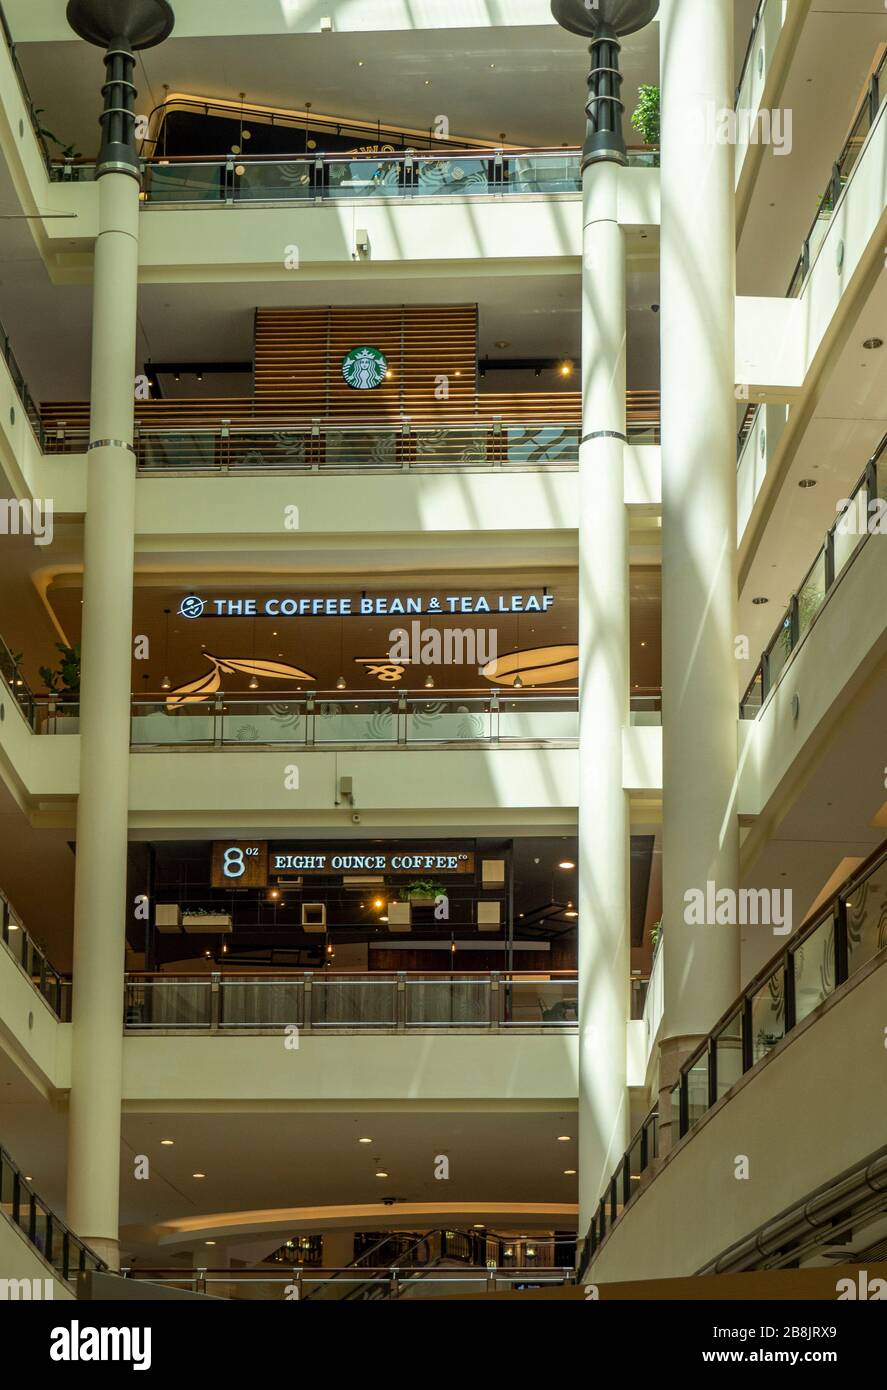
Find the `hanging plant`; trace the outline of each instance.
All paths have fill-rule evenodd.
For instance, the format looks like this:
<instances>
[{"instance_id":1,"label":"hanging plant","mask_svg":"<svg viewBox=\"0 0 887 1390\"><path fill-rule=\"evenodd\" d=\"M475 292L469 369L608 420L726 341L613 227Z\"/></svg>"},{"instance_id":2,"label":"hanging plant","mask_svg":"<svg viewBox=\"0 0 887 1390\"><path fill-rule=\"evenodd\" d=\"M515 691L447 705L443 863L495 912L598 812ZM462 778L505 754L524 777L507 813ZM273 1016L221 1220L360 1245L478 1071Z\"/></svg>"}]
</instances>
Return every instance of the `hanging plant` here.
<instances>
[{"instance_id":1,"label":"hanging plant","mask_svg":"<svg viewBox=\"0 0 887 1390\"><path fill-rule=\"evenodd\" d=\"M646 145L658 149L660 145L660 124L661 102L660 87L646 84L638 88L638 104L631 117L631 123Z\"/></svg>"},{"instance_id":2,"label":"hanging plant","mask_svg":"<svg viewBox=\"0 0 887 1390\"><path fill-rule=\"evenodd\" d=\"M184 705L202 702L220 690L222 675L237 672L258 678L265 678L281 680L313 681L315 677L293 666L278 662L251 658L218 658L206 651L204 655L212 665L212 670L193 681L176 688L166 699L167 709L173 709Z\"/></svg>"}]
</instances>

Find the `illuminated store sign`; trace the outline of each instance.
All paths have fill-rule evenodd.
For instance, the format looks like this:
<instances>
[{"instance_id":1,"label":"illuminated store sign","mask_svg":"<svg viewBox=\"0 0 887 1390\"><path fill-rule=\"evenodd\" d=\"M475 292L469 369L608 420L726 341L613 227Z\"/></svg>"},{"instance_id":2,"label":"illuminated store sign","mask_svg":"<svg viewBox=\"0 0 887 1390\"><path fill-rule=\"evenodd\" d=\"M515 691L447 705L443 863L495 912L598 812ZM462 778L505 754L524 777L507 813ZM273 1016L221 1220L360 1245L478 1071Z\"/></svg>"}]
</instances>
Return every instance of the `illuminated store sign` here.
<instances>
[{"instance_id":1,"label":"illuminated store sign","mask_svg":"<svg viewBox=\"0 0 887 1390\"><path fill-rule=\"evenodd\" d=\"M265 599L224 597L212 599L191 595L182 600L178 612L184 618L257 616L284 617L402 616L407 615L431 616L472 614L547 613L555 603L555 597L547 593L514 593L493 595L459 594L425 599L420 595L341 597L270 597Z\"/></svg>"},{"instance_id":2,"label":"illuminated store sign","mask_svg":"<svg viewBox=\"0 0 887 1390\"><path fill-rule=\"evenodd\" d=\"M269 875L292 874L332 875L337 874L473 874L475 869L475 853L401 848L394 850L358 847L351 849L320 849L286 845L274 847L263 841L214 842L212 857L212 887L266 887Z\"/></svg>"}]
</instances>

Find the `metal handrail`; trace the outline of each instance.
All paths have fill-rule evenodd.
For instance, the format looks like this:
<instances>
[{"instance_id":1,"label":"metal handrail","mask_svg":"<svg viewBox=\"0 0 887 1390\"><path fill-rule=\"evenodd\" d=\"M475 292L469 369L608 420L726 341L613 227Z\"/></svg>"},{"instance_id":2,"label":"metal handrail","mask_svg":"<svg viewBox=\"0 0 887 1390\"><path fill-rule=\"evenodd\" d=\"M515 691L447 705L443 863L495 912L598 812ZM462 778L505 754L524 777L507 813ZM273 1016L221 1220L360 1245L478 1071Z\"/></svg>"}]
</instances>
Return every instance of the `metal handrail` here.
<instances>
[{"instance_id":1,"label":"metal handrail","mask_svg":"<svg viewBox=\"0 0 887 1390\"><path fill-rule=\"evenodd\" d=\"M752 20L751 28L738 82L735 91L735 99L734 104L737 109L744 81L753 50L755 41L763 12L767 0L758 0L758 4Z\"/></svg>"},{"instance_id":2,"label":"metal handrail","mask_svg":"<svg viewBox=\"0 0 887 1390\"><path fill-rule=\"evenodd\" d=\"M828 184L819 199L817 211L802 245L802 251L793 271L786 293L786 298L793 298L799 293L812 268L813 260L810 245L814 233L825 212L832 218L859 162L859 158L855 159L849 173L845 177L844 168L848 155L858 146L859 151L876 123L882 103L880 79L887 63L887 49L875 70L870 76L868 89L855 114L850 131L833 165ZM867 120L867 128L863 129Z\"/></svg>"},{"instance_id":3,"label":"metal handrail","mask_svg":"<svg viewBox=\"0 0 887 1390\"><path fill-rule=\"evenodd\" d=\"M701 1063L705 1063L707 1100L703 1107L705 1112L732 1091L734 1083L723 1087L719 1082L717 1066L717 1042L726 1028L739 1022L741 1030L741 1078L761 1064L775 1047L793 1032L798 1023L795 986L795 959L804 943L831 920L834 929L830 965L833 983L821 1002L837 993L850 980L847 911L850 899L870 877L887 863L887 839L834 890L832 894L809 915L787 943L754 976L680 1068L678 1081L672 1088L672 1122L678 1133L671 1146L688 1135L699 1119L690 1113L688 1077ZM776 978L780 978L785 1006L783 1034L774 1040L765 1040L763 1055L755 1059L752 1034L752 1000ZM636 1192L625 1193L624 1203L618 1204L616 1186L639 1136L635 1136L596 1210L587 1234L583 1260L583 1271ZM875 955L887 953L887 943ZM647 1123L658 1111L648 1116Z\"/></svg>"},{"instance_id":4,"label":"metal handrail","mask_svg":"<svg viewBox=\"0 0 887 1390\"><path fill-rule=\"evenodd\" d=\"M71 982L54 967L46 954L23 925L20 916L13 908L5 894L0 890L0 943L6 950L16 965L27 978L31 986L41 997L61 1022L69 1022L71 1006ZM18 950L13 949L11 938L14 932Z\"/></svg>"},{"instance_id":5,"label":"metal handrail","mask_svg":"<svg viewBox=\"0 0 887 1390\"><path fill-rule=\"evenodd\" d=\"M6 1149L0 1146L0 1220L5 1216L24 1234L29 1243L65 1282L71 1282L76 1275L90 1270L103 1271L109 1267L94 1251L76 1236L34 1191L30 1183Z\"/></svg>"},{"instance_id":6,"label":"metal handrail","mask_svg":"<svg viewBox=\"0 0 887 1390\"><path fill-rule=\"evenodd\" d=\"M128 1031L227 1034L246 1031L273 1032L295 1028L306 1034L363 1030L400 1033L466 1029L509 1032L540 1029L575 1030L577 1023L576 971L331 971L321 967L306 970L238 969L232 965L226 973L217 969L198 975L187 972L127 972L124 978L125 1026ZM428 988L433 992L427 1002L420 992ZM450 986L441 999L440 986ZM418 1008L413 1007L419 989Z\"/></svg>"},{"instance_id":7,"label":"metal handrail","mask_svg":"<svg viewBox=\"0 0 887 1390\"><path fill-rule=\"evenodd\" d=\"M788 606L765 649L740 701L740 719L753 719L759 716L770 696L780 683L795 651L804 641L847 570L871 535L867 528L862 532L852 552L838 569L835 558L835 540L840 525L856 506L858 497L864 493L867 519L871 514L871 507L879 498L879 465L887 447L886 432L848 496L852 505L839 515L827 532L825 542L808 568L801 585L792 595ZM802 597L807 591L807 581L819 563L823 561L823 592L821 600L813 611L804 611ZM771 656L780 643L785 651L785 660L773 679L771 673Z\"/></svg>"},{"instance_id":8,"label":"metal handrail","mask_svg":"<svg viewBox=\"0 0 887 1390\"><path fill-rule=\"evenodd\" d=\"M248 201L273 202L284 200L316 202L365 197L352 183L337 186L332 177L338 166L375 168L375 177L360 181L360 186L371 184L380 191L371 195L378 198L430 197L451 196L460 198L498 194L522 197L563 193L574 196L581 192L580 151L576 147L476 148L450 148L360 153L285 153L246 155L155 155L141 158L143 204L195 202L222 205L240 201L245 190ZM554 181L570 187L553 189L512 186L511 172L515 162L539 159L576 169ZM461 186L465 174L457 175L450 189L429 185L424 194L417 180L423 166L459 166L470 161L476 167L471 174L482 176L483 184ZM189 198L187 186L169 188L170 197L152 197L152 182L162 180L164 172L191 169L217 172L217 183L204 183L192 191L198 196ZM67 160L53 163L49 174L54 181L89 181L94 175L94 161ZM276 167L293 176L298 169L298 187L294 182L254 187L242 182L250 171ZM627 152L630 166L657 168L660 155L655 146L629 146ZM522 170L521 180L533 183Z\"/></svg>"}]
</instances>

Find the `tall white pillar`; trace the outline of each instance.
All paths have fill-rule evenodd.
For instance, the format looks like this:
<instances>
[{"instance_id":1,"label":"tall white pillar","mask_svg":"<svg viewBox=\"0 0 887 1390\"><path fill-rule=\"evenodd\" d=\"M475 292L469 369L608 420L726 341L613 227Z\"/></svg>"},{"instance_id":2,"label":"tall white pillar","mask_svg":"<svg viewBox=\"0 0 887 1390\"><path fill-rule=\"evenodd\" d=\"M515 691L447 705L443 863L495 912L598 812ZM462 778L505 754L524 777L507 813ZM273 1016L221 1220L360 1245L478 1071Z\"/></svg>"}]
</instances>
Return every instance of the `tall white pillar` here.
<instances>
[{"instance_id":1,"label":"tall white pillar","mask_svg":"<svg viewBox=\"0 0 887 1390\"><path fill-rule=\"evenodd\" d=\"M585 1234L605 1184L624 1152L628 1137L626 1049L629 990L629 816L627 795L623 790L622 730L629 718L629 590L627 520L624 498L626 279L624 235L617 221L619 165L605 161L586 168L583 182L582 375L582 438L579 457L579 635L580 665L578 865L579 871L579 1235Z\"/></svg>"},{"instance_id":2,"label":"tall white pillar","mask_svg":"<svg viewBox=\"0 0 887 1390\"><path fill-rule=\"evenodd\" d=\"M118 1235L123 1029L123 980L125 951L134 541L135 465L133 433L138 265L139 182L129 174L112 171L99 179L100 223L95 248L90 442L84 544L84 587L80 713L80 790L77 810L72 1062L69 1120L68 1220L75 1232L114 1268L118 1261Z\"/></svg>"},{"instance_id":3,"label":"tall white pillar","mask_svg":"<svg viewBox=\"0 0 887 1390\"><path fill-rule=\"evenodd\" d=\"M685 892L712 881L720 888L737 888L738 828L735 800L737 759L736 592L736 489L734 359L735 266L734 147L714 140L718 113L734 106L733 0L663 0L660 12L662 112L661 209L662 475L663 827L664 1043L662 1053L662 1091L670 1086L681 1058L729 1005L739 988L739 935L736 926L691 926L684 922ZM660 1107L660 1120L667 1145L671 1111Z\"/></svg>"}]
</instances>

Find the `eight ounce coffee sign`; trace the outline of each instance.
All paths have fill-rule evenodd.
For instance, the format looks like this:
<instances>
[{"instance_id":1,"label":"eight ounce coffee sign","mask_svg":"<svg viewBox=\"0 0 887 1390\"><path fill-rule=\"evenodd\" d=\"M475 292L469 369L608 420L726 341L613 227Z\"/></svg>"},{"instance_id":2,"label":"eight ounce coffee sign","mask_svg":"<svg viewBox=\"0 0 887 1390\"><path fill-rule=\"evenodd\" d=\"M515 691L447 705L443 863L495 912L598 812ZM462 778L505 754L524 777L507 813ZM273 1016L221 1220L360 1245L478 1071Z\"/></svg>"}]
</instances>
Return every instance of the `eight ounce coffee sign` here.
<instances>
[{"instance_id":1,"label":"eight ounce coffee sign","mask_svg":"<svg viewBox=\"0 0 887 1390\"><path fill-rule=\"evenodd\" d=\"M347 384L355 390L371 390L379 386L385 380L388 364L385 355L375 347L364 345L351 349L342 360L342 374Z\"/></svg>"}]
</instances>

